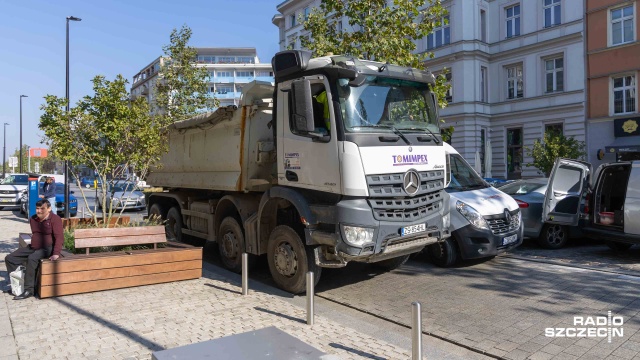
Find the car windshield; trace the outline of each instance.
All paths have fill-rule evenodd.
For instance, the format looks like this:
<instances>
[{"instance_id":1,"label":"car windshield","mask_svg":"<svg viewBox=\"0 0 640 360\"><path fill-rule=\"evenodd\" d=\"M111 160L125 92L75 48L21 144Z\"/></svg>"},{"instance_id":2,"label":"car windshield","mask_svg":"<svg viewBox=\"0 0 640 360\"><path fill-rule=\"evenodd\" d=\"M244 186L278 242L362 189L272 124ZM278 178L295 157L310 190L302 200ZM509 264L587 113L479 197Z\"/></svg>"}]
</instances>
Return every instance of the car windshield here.
<instances>
[{"instance_id":1,"label":"car windshield","mask_svg":"<svg viewBox=\"0 0 640 360\"><path fill-rule=\"evenodd\" d=\"M537 190L547 185L545 183L535 182L518 181L513 183L507 184L503 186L499 187L500 190L509 195L523 195L528 194Z\"/></svg>"},{"instance_id":2,"label":"car windshield","mask_svg":"<svg viewBox=\"0 0 640 360\"><path fill-rule=\"evenodd\" d=\"M113 192L128 192L137 191L139 190L135 184L114 184L110 186L110 190Z\"/></svg>"},{"instance_id":3,"label":"car windshield","mask_svg":"<svg viewBox=\"0 0 640 360\"><path fill-rule=\"evenodd\" d=\"M451 181L446 190L449 192L454 191L465 191L486 188L487 184L482 179L460 155L456 154L450 154L450 167Z\"/></svg>"},{"instance_id":4,"label":"car windshield","mask_svg":"<svg viewBox=\"0 0 640 360\"><path fill-rule=\"evenodd\" d=\"M399 130L410 130L423 132L427 129L434 133L439 134L439 126L433 98L428 84L419 82L375 76L368 76L363 85L355 87L347 85L346 79L338 79L338 94L344 127L346 132L392 132L394 127Z\"/></svg>"},{"instance_id":5,"label":"car windshield","mask_svg":"<svg viewBox=\"0 0 640 360\"><path fill-rule=\"evenodd\" d=\"M26 175L8 175L2 182L2 184L9 185L28 185L28 176Z\"/></svg>"}]
</instances>

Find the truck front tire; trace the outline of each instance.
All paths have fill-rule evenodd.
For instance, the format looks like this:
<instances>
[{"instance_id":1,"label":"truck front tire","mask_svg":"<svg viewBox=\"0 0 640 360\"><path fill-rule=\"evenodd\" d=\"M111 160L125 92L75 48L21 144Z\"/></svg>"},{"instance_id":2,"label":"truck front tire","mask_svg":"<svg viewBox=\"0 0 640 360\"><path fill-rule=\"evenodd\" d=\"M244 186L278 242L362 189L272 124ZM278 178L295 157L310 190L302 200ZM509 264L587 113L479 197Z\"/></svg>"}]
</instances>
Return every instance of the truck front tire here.
<instances>
[{"instance_id":1,"label":"truck front tire","mask_svg":"<svg viewBox=\"0 0 640 360\"><path fill-rule=\"evenodd\" d=\"M271 275L278 286L284 290L296 294L305 292L306 284L306 273L311 270L314 274L314 285L317 284L320 278L322 268L316 265L313 250L312 248L305 246L297 232L290 227L285 225L280 225L275 228L270 235L267 250L268 262Z\"/></svg>"},{"instance_id":2,"label":"truck front tire","mask_svg":"<svg viewBox=\"0 0 640 360\"><path fill-rule=\"evenodd\" d=\"M172 207L167 214L166 222L165 226L167 238L168 241L173 241L182 242L182 230L183 224L182 217L180 211L177 207Z\"/></svg>"},{"instance_id":3,"label":"truck front tire","mask_svg":"<svg viewBox=\"0 0 640 360\"><path fill-rule=\"evenodd\" d=\"M235 217L225 217L221 223L218 233L217 242L220 255L223 266L231 271L238 273L242 272L242 253L244 252L245 246L244 234L240 225ZM248 254L248 267L250 269L256 264L256 255Z\"/></svg>"}]
</instances>

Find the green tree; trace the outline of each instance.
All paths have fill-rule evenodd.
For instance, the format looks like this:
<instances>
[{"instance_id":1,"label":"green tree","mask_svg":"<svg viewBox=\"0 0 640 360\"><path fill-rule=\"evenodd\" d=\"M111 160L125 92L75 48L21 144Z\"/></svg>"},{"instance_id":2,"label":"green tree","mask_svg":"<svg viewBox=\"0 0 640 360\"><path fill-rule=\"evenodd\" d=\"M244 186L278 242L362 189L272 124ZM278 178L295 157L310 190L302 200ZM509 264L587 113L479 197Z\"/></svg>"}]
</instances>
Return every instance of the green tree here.
<instances>
[{"instance_id":1,"label":"green tree","mask_svg":"<svg viewBox=\"0 0 640 360\"><path fill-rule=\"evenodd\" d=\"M426 59L434 57L432 52L416 53L416 41L426 37L433 29L442 25L443 17L448 13L439 0L394 0L392 6L387 6L387 0L323 0L318 8L314 8L309 15L307 20L301 19L305 29L310 32L310 37L301 37L301 45L313 52L314 56L323 56L329 53L354 55L359 58L391 63L420 69L424 69ZM436 85L433 91L437 94L440 107L446 107L446 93L449 87L446 83L445 70L436 79ZM349 26L355 31L339 31L333 22L346 16Z\"/></svg>"},{"instance_id":2,"label":"green tree","mask_svg":"<svg viewBox=\"0 0 640 360\"><path fill-rule=\"evenodd\" d=\"M164 55L162 59L158 76L155 85L154 113L164 115L172 122L186 119L196 115L199 111L208 110L218 106L217 99L209 97L208 92L209 75L205 67L195 65L198 50L188 45L193 31L185 24L180 30L174 29L170 35L170 44L163 46Z\"/></svg>"},{"instance_id":3,"label":"green tree","mask_svg":"<svg viewBox=\"0 0 640 360\"><path fill-rule=\"evenodd\" d=\"M536 167L543 174L548 177L554 165L555 160L558 158L583 159L586 154L585 149L585 143L577 140L572 137L565 137L562 133L553 131L547 131L542 140L538 139L534 141L533 148L525 147L525 154L533 158L533 162L525 165Z\"/></svg>"},{"instance_id":4,"label":"green tree","mask_svg":"<svg viewBox=\"0 0 640 360\"><path fill-rule=\"evenodd\" d=\"M127 90L128 81L119 74L113 81L106 80L104 76L97 76L92 80L94 96L86 96L67 112L65 111L66 99L51 95L45 96L45 103L40 107L44 112L40 119L39 127L44 133L43 143L49 146L51 155L60 160L66 160L76 164L84 164L94 169L104 184L108 183L107 179L113 179L122 176L122 172L133 166L144 176L150 167L156 163L167 148L166 133L163 123L151 117L148 103L144 97L131 99ZM114 212L107 204L108 187L101 187L99 199L103 212L102 216L107 224ZM69 168L79 186L79 177L74 166ZM97 226L97 211L89 210ZM83 189L80 188L87 209L90 209Z\"/></svg>"}]
</instances>

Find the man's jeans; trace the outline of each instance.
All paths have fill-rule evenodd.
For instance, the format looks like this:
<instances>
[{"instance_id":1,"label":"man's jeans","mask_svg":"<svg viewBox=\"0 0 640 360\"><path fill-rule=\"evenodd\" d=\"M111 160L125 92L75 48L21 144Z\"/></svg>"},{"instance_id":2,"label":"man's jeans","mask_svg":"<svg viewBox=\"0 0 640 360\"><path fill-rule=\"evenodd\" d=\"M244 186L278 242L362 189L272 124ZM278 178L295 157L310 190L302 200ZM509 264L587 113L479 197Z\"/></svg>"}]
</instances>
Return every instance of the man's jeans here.
<instances>
[{"instance_id":1,"label":"man's jeans","mask_svg":"<svg viewBox=\"0 0 640 360\"><path fill-rule=\"evenodd\" d=\"M51 211L53 214L57 214L56 202L56 198L54 197L50 197L52 198L47 198L51 205Z\"/></svg>"}]
</instances>

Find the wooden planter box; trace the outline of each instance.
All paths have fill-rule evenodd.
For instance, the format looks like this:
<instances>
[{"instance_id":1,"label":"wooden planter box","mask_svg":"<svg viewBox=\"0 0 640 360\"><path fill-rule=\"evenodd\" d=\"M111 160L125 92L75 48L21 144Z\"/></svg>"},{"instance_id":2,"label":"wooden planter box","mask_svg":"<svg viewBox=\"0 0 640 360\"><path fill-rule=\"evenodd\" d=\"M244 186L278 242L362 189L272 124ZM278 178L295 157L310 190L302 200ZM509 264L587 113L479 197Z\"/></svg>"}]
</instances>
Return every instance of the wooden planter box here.
<instances>
[{"instance_id":1,"label":"wooden planter box","mask_svg":"<svg viewBox=\"0 0 640 360\"><path fill-rule=\"evenodd\" d=\"M93 224L93 218L79 218L62 218L63 224L63 228L68 229L75 229L78 225L82 225ZM111 217L108 227L114 227L117 225L126 225L130 223L130 216L123 216L119 217ZM102 222L102 218L98 218L98 221Z\"/></svg>"},{"instance_id":2,"label":"wooden planter box","mask_svg":"<svg viewBox=\"0 0 640 360\"><path fill-rule=\"evenodd\" d=\"M80 247L87 247L129 245L138 245L144 243L166 243L165 247L154 249L106 252L83 255L75 254L52 261L45 259L41 261L38 278L38 294L42 298L153 284L200 278L202 274L202 248L179 243L167 243L164 226L150 226L146 227L129 227L113 229L76 229L76 233L83 232L90 234L93 238L85 238L75 243ZM95 246L86 246L92 242Z\"/></svg>"}]
</instances>

